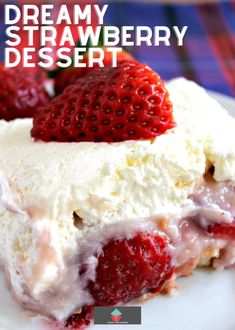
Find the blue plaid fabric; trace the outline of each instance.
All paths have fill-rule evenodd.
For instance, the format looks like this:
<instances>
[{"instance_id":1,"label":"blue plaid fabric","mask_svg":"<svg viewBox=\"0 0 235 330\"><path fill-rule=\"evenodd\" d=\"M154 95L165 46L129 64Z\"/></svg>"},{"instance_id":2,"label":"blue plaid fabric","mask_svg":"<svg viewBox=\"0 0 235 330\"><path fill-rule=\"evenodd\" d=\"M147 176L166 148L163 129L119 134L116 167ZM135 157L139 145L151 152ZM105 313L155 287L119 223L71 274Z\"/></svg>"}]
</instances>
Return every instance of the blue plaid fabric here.
<instances>
[{"instance_id":1,"label":"blue plaid fabric","mask_svg":"<svg viewBox=\"0 0 235 330\"><path fill-rule=\"evenodd\" d=\"M172 35L171 46L162 45L157 47L132 47L129 51L139 60L146 63L160 74L163 79L167 80L177 76L184 76L197 82L207 88L228 95L235 95L235 5L234 1L228 1L212 4L193 4L165 5L153 3L139 2L124 2L109 3L109 8L106 14L106 25L116 25L120 27L124 25L147 25L151 27L163 25L170 27L175 25L181 27L187 25L188 27L184 40L184 44L181 48L176 45L176 38Z\"/></svg>"}]
</instances>

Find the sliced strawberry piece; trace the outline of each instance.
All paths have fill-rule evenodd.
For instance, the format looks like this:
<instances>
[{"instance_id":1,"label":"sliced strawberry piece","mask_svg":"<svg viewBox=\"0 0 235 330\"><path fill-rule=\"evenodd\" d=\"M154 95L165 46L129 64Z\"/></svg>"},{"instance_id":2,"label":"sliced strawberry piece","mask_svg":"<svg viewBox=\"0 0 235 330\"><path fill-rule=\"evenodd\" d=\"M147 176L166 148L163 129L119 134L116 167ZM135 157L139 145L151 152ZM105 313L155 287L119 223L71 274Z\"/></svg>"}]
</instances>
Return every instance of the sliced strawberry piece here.
<instances>
[{"instance_id":1,"label":"sliced strawberry piece","mask_svg":"<svg viewBox=\"0 0 235 330\"><path fill-rule=\"evenodd\" d=\"M86 329L93 319L94 315L94 310L93 306L85 306L84 308L83 306L81 313L77 314L74 314L68 318L63 327L66 329L77 330L81 330Z\"/></svg>"},{"instance_id":2,"label":"sliced strawberry piece","mask_svg":"<svg viewBox=\"0 0 235 330\"><path fill-rule=\"evenodd\" d=\"M31 133L32 137L36 140L66 142L80 142L84 141L101 142L115 142L128 140L151 139L162 134L167 130L175 126L172 111L172 105L167 91L159 76L146 65L136 62L124 61L117 68L107 67L94 69L84 77L77 80L76 83L66 88L64 92L53 100L39 112L34 116L33 127Z\"/></svg>"},{"instance_id":3,"label":"sliced strawberry piece","mask_svg":"<svg viewBox=\"0 0 235 330\"><path fill-rule=\"evenodd\" d=\"M0 119L4 119L8 121L18 118L32 117L39 107L48 103L49 97L44 87L44 78L43 74L35 75L25 70L21 69L14 68L10 69L6 69L2 66L0 66Z\"/></svg>"},{"instance_id":4,"label":"sliced strawberry piece","mask_svg":"<svg viewBox=\"0 0 235 330\"><path fill-rule=\"evenodd\" d=\"M98 63L94 63L94 67L88 67L88 57L87 53L84 57L83 63L85 63L87 67L70 67L57 73L55 79L55 84L54 86L56 95L58 95L62 93L65 88L71 84L75 83L77 79L84 76L91 71L96 67L98 67ZM125 51L122 51L118 53L117 58L117 63L120 63L126 60L133 60L133 57ZM104 66L109 65L111 65L112 61L112 53L106 50L106 48L103 48L104 52L104 58L103 60Z\"/></svg>"},{"instance_id":5,"label":"sliced strawberry piece","mask_svg":"<svg viewBox=\"0 0 235 330\"><path fill-rule=\"evenodd\" d=\"M232 223L217 223L212 225L208 227L208 232L212 235L219 238L231 240L235 240L235 221Z\"/></svg>"},{"instance_id":6,"label":"sliced strawberry piece","mask_svg":"<svg viewBox=\"0 0 235 330\"><path fill-rule=\"evenodd\" d=\"M166 236L161 236L156 233L138 233L133 239L127 239L111 241L104 247L98 258L98 265L96 270L97 274L95 283L90 281L88 287L95 301L95 305L113 305L119 303L123 303L135 298L139 297L148 292L157 293L162 289L166 281L170 279L174 271L171 255L168 248L169 241Z\"/></svg>"}]
</instances>

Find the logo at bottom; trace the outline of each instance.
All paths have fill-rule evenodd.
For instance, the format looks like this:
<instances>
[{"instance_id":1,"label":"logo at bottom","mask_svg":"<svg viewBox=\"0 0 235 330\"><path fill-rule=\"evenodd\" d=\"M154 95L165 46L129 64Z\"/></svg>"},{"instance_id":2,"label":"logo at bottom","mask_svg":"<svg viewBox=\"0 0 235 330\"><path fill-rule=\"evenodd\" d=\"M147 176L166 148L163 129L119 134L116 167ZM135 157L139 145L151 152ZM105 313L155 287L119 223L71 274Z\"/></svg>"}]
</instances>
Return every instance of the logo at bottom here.
<instances>
[{"instance_id":1,"label":"logo at bottom","mask_svg":"<svg viewBox=\"0 0 235 330\"><path fill-rule=\"evenodd\" d=\"M131 324L141 324L141 307L139 306L95 306L94 309L94 324L107 324L118 325L118 327L122 325Z\"/></svg>"},{"instance_id":2,"label":"logo at bottom","mask_svg":"<svg viewBox=\"0 0 235 330\"><path fill-rule=\"evenodd\" d=\"M113 322L118 323L120 322L122 317L122 313L116 308L112 311L111 316L111 318Z\"/></svg>"}]
</instances>

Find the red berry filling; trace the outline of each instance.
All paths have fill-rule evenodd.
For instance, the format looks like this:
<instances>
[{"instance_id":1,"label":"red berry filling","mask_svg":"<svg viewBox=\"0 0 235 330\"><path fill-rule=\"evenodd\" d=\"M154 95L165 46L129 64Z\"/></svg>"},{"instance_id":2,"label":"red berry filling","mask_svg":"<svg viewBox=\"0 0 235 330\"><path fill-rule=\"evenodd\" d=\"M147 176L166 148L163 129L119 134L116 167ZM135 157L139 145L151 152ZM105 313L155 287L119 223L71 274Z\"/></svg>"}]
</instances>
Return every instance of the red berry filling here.
<instances>
[{"instance_id":1,"label":"red berry filling","mask_svg":"<svg viewBox=\"0 0 235 330\"><path fill-rule=\"evenodd\" d=\"M97 273L95 282L90 282L88 286L91 293L95 301L95 305L113 305L119 303L123 303L140 296L148 292L159 292L167 280L172 276L174 268L172 264L172 260L168 248L168 241L165 236L160 236L157 234L139 233L132 239L117 240L109 242L103 249L98 258L98 265L96 271Z\"/></svg>"}]
</instances>

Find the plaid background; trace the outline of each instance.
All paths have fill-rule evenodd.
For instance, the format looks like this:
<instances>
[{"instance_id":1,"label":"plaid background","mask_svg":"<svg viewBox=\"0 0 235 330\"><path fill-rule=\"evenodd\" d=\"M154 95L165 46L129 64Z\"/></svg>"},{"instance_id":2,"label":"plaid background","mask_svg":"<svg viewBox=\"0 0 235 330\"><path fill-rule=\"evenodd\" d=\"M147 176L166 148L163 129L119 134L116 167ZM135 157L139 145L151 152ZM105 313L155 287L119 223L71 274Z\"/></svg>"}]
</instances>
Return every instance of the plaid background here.
<instances>
[{"instance_id":1,"label":"plaid background","mask_svg":"<svg viewBox=\"0 0 235 330\"><path fill-rule=\"evenodd\" d=\"M170 5L162 5L154 3L150 3L128 2L124 1L111 4L107 16L107 24L120 26L125 25L162 25L171 26L176 25L180 27L187 25L188 27L184 40L184 44L181 48L177 46L175 37L172 38L170 47L163 46L155 47L133 47L132 52L136 58L147 63L161 75L163 79L169 79L178 76L184 76L197 82L209 89L214 90L229 95L235 96L235 1L229 1L211 4L192 4Z\"/></svg>"},{"instance_id":2,"label":"plaid background","mask_svg":"<svg viewBox=\"0 0 235 330\"><path fill-rule=\"evenodd\" d=\"M146 63L158 72L162 78L166 80L178 76L184 76L197 82L207 88L225 94L235 96L235 1L227 1L211 4L191 4L165 5L156 3L125 1L111 2L102 0L101 3L108 3L109 7L106 16L106 25L147 25L151 26L160 25L165 25L170 27L176 25L180 27L187 25L189 26L184 39L184 44L181 48L177 46L175 36L172 37L171 46L147 47L148 46L130 48L133 55L141 61ZM3 2L1 0L0 7L0 51L0 61L3 61L3 50L5 38L3 19ZM16 1L7 1L8 4Z\"/></svg>"}]
</instances>

